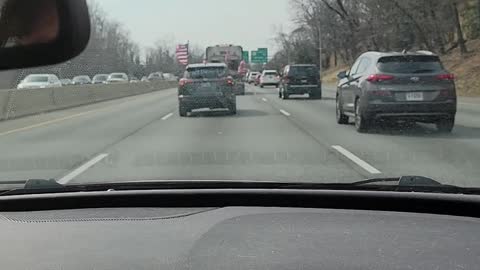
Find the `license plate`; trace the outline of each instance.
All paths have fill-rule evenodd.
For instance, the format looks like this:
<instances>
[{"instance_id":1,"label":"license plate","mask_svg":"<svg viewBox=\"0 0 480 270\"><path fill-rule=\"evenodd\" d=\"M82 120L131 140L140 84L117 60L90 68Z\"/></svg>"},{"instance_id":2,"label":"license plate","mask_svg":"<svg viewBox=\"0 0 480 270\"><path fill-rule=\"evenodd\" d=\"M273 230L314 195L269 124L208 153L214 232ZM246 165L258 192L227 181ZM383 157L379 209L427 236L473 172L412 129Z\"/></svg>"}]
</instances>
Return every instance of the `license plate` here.
<instances>
[{"instance_id":1,"label":"license plate","mask_svg":"<svg viewBox=\"0 0 480 270\"><path fill-rule=\"evenodd\" d=\"M211 83L207 82L208 83L201 83L201 87L203 88L207 88L211 87Z\"/></svg>"},{"instance_id":2,"label":"license plate","mask_svg":"<svg viewBox=\"0 0 480 270\"><path fill-rule=\"evenodd\" d=\"M424 99L424 97L423 92L410 92L412 93L407 93L406 96L406 100L409 101L423 101Z\"/></svg>"}]
</instances>

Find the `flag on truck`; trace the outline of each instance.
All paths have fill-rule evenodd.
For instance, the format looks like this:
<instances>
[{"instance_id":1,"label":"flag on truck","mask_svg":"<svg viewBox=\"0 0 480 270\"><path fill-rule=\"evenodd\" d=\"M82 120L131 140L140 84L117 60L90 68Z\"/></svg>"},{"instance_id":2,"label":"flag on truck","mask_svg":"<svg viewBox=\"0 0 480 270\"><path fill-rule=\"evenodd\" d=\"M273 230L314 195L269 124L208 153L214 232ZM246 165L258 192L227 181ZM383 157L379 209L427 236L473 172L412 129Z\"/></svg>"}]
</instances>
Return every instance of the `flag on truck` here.
<instances>
[{"instance_id":1,"label":"flag on truck","mask_svg":"<svg viewBox=\"0 0 480 270\"><path fill-rule=\"evenodd\" d=\"M188 65L188 59L189 55L188 44L178 44L176 50L176 54L177 60L180 64L184 65Z\"/></svg>"}]
</instances>

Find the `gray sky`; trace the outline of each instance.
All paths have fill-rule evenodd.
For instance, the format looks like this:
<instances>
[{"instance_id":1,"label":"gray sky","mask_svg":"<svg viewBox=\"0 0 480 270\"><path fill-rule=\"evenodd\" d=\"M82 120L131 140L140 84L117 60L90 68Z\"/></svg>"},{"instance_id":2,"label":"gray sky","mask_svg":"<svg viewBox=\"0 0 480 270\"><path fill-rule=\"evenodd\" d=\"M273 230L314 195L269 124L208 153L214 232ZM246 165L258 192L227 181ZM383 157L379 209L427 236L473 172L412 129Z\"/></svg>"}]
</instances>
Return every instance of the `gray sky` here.
<instances>
[{"instance_id":1,"label":"gray sky","mask_svg":"<svg viewBox=\"0 0 480 270\"><path fill-rule=\"evenodd\" d=\"M130 32L133 38L142 46L152 46L157 40L165 39L169 42L185 42L189 40L192 44L204 47L211 45L226 43L231 44L242 45L245 50L253 50L259 47L267 47L274 51L274 44L272 40L276 31L281 27L285 30L291 29L291 18L289 10L289 0L140 0L132 1L110 0L96 0L111 18L123 23Z\"/></svg>"}]
</instances>

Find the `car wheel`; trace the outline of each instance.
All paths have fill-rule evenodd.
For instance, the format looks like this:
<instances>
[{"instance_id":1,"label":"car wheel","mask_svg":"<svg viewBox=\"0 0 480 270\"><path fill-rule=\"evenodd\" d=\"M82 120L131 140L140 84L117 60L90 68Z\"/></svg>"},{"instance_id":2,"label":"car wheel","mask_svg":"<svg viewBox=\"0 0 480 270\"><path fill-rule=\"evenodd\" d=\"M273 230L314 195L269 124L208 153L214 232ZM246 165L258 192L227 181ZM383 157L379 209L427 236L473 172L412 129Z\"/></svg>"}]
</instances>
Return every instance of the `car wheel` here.
<instances>
[{"instance_id":1,"label":"car wheel","mask_svg":"<svg viewBox=\"0 0 480 270\"><path fill-rule=\"evenodd\" d=\"M234 102L230 104L228 108L228 109L230 113L230 114L234 115L237 114L237 109L236 102Z\"/></svg>"},{"instance_id":2,"label":"car wheel","mask_svg":"<svg viewBox=\"0 0 480 270\"><path fill-rule=\"evenodd\" d=\"M180 104L179 105L179 115L182 117L186 117L188 112L188 110L184 105Z\"/></svg>"},{"instance_id":3,"label":"car wheel","mask_svg":"<svg viewBox=\"0 0 480 270\"><path fill-rule=\"evenodd\" d=\"M260 88L264 88L264 85L262 84L260 84Z\"/></svg>"},{"instance_id":4,"label":"car wheel","mask_svg":"<svg viewBox=\"0 0 480 270\"><path fill-rule=\"evenodd\" d=\"M455 123L455 119L454 117L450 117L445 119L439 120L436 124L437 129L439 132L446 133L451 133L453 130Z\"/></svg>"},{"instance_id":5,"label":"car wheel","mask_svg":"<svg viewBox=\"0 0 480 270\"><path fill-rule=\"evenodd\" d=\"M311 94L310 95L310 99L322 99L322 93L313 93Z\"/></svg>"},{"instance_id":6,"label":"car wheel","mask_svg":"<svg viewBox=\"0 0 480 270\"><path fill-rule=\"evenodd\" d=\"M343 114L343 111L341 101L339 97L337 97L336 104L336 119L338 124L345 125L349 123L349 117Z\"/></svg>"},{"instance_id":7,"label":"car wheel","mask_svg":"<svg viewBox=\"0 0 480 270\"><path fill-rule=\"evenodd\" d=\"M359 99L357 99L357 100L355 103L355 126L357 131L361 133L367 132L371 126L370 125L370 120L365 117L364 116L362 113L362 109L361 104Z\"/></svg>"}]
</instances>

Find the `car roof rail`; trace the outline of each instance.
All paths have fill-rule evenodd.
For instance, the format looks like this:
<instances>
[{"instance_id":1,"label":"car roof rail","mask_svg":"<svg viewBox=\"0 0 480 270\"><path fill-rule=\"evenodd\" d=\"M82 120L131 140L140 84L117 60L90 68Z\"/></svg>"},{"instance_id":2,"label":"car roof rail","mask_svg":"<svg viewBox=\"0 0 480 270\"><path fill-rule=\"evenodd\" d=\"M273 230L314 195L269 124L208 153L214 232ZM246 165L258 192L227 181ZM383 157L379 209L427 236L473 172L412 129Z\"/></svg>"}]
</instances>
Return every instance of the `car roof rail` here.
<instances>
[{"instance_id":1,"label":"car roof rail","mask_svg":"<svg viewBox=\"0 0 480 270\"><path fill-rule=\"evenodd\" d=\"M416 52L418 53L428 55L436 55L432 52L427 50L420 50Z\"/></svg>"}]
</instances>

